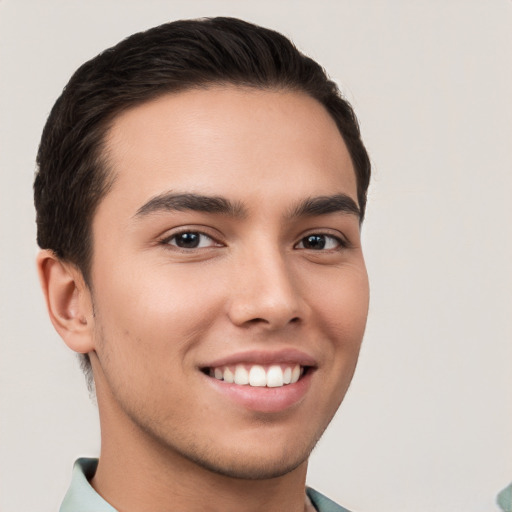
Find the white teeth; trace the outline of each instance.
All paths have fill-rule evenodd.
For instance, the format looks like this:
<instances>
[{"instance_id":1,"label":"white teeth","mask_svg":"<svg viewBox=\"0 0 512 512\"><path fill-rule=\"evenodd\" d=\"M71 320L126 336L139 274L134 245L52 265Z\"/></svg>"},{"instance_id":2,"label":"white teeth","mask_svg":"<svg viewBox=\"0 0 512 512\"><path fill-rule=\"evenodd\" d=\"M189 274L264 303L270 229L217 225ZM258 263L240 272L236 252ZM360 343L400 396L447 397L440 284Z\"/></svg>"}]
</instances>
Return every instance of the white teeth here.
<instances>
[{"instance_id":1,"label":"white teeth","mask_svg":"<svg viewBox=\"0 0 512 512\"><path fill-rule=\"evenodd\" d=\"M261 365L252 365L237 364L234 369L227 366L225 367L210 368L208 372L209 376L228 383L234 383L238 385L249 385L255 387L265 387L274 388L296 383L305 371L300 365L291 366L285 365L273 365L269 367L265 367Z\"/></svg>"},{"instance_id":2,"label":"white teeth","mask_svg":"<svg viewBox=\"0 0 512 512\"><path fill-rule=\"evenodd\" d=\"M267 381L265 369L261 366L255 365L251 367L249 374L249 382L250 386L259 387L264 387L267 385Z\"/></svg>"},{"instance_id":3,"label":"white teeth","mask_svg":"<svg viewBox=\"0 0 512 512\"><path fill-rule=\"evenodd\" d=\"M234 381L234 376L232 371L228 368L227 367L224 371L223 378L224 381L228 383L233 383Z\"/></svg>"},{"instance_id":4,"label":"white teeth","mask_svg":"<svg viewBox=\"0 0 512 512\"><path fill-rule=\"evenodd\" d=\"M245 368L245 367L241 365L237 365L235 371L234 378L234 382L239 385L244 385L249 384L249 374Z\"/></svg>"},{"instance_id":5,"label":"white teeth","mask_svg":"<svg viewBox=\"0 0 512 512\"><path fill-rule=\"evenodd\" d=\"M281 366L275 365L270 367L267 373L266 378L266 383L267 387L279 387L283 386L284 382L283 376L283 372Z\"/></svg>"},{"instance_id":6,"label":"white teeth","mask_svg":"<svg viewBox=\"0 0 512 512\"><path fill-rule=\"evenodd\" d=\"M292 384L297 382L299 379L301 371L301 369L299 365L297 365L293 368L292 372L291 381Z\"/></svg>"}]
</instances>

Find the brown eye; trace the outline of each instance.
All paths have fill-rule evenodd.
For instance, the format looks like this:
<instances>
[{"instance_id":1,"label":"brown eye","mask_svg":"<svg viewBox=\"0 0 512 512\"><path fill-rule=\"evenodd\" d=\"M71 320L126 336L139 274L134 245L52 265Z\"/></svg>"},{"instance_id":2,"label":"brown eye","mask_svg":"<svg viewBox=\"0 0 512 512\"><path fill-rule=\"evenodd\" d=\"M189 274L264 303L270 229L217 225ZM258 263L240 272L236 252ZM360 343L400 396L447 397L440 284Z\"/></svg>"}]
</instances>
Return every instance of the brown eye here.
<instances>
[{"instance_id":1,"label":"brown eye","mask_svg":"<svg viewBox=\"0 0 512 512\"><path fill-rule=\"evenodd\" d=\"M324 236L320 235L311 235L309 236L304 238L302 241L304 248L311 249L324 249L324 248L326 244L326 240Z\"/></svg>"},{"instance_id":2,"label":"brown eye","mask_svg":"<svg viewBox=\"0 0 512 512\"><path fill-rule=\"evenodd\" d=\"M330 235L320 234L311 234L301 239L301 240L296 247L300 249L315 250L332 250L344 246L343 242L336 237Z\"/></svg>"},{"instance_id":3,"label":"brown eye","mask_svg":"<svg viewBox=\"0 0 512 512\"><path fill-rule=\"evenodd\" d=\"M198 248L211 247L216 245L214 240L210 237L204 234L199 232L187 231L174 235L168 239L165 243L183 249L194 249Z\"/></svg>"}]
</instances>

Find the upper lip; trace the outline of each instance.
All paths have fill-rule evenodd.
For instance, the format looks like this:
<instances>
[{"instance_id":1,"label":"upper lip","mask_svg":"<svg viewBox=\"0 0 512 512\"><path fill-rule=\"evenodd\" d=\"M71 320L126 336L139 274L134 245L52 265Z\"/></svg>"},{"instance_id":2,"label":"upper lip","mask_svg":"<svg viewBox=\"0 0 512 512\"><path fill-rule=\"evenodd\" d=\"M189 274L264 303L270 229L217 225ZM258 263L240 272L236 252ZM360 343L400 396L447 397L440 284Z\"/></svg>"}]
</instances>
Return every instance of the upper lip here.
<instances>
[{"instance_id":1,"label":"upper lip","mask_svg":"<svg viewBox=\"0 0 512 512\"><path fill-rule=\"evenodd\" d=\"M204 368L213 368L246 363L251 364L269 365L274 364L298 364L301 366L316 367L317 363L313 357L299 350L291 348L274 351L251 350L239 352L218 358L199 367Z\"/></svg>"}]
</instances>

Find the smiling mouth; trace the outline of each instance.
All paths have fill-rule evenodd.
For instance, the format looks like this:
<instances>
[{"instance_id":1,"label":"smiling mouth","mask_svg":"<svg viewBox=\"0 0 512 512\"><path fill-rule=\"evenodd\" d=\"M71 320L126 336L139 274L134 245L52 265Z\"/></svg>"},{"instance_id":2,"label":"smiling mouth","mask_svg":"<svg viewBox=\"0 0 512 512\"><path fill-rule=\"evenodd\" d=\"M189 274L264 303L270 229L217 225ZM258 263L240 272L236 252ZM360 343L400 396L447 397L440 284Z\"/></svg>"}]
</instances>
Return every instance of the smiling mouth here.
<instances>
[{"instance_id":1,"label":"smiling mouth","mask_svg":"<svg viewBox=\"0 0 512 512\"><path fill-rule=\"evenodd\" d=\"M270 365L248 364L238 364L233 366L228 365L216 367L208 367L201 370L210 377L231 384L236 384L242 386L260 387L277 388L296 383L307 373L310 367L297 364L276 364Z\"/></svg>"}]
</instances>

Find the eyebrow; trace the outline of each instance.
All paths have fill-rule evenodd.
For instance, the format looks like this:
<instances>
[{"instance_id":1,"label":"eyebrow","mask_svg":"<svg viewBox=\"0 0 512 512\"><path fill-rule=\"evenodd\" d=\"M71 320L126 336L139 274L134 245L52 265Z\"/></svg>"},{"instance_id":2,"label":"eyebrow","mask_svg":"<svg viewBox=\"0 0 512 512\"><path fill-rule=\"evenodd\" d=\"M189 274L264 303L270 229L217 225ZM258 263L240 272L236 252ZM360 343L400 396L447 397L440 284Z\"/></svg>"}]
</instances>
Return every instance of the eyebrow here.
<instances>
[{"instance_id":1,"label":"eyebrow","mask_svg":"<svg viewBox=\"0 0 512 512\"><path fill-rule=\"evenodd\" d=\"M289 211L288 217L292 218L325 215L333 213L343 213L355 215L361 220L361 212L355 201L348 195L340 193L335 195L327 196L310 197L302 201Z\"/></svg>"},{"instance_id":2,"label":"eyebrow","mask_svg":"<svg viewBox=\"0 0 512 512\"><path fill-rule=\"evenodd\" d=\"M240 202L234 202L219 196L208 196L191 193L176 193L168 192L159 195L152 198L137 210L135 217L140 218L154 213L174 211L184 211L188 210L209 213L227 215L225 216L240 218L246 216L247 212Z\"/></svg>"},{"instance_id":3,"label":"eyebrow","mask_svg":"<svg viewBox=\"0 0 512 512\"><path fill-rule=\"evenodd\" d=\"M152 198L137 210L135 218L143 217L155 213L174 211L197 211L206 213L219 214L235 218L243 218L247 216L247 210L241 202L234 202L221 196L208 196L191 193L177 193L167 192ZM355 215L360 218L360 210L356 203L350 196L341 193L330 196L322 196L306 198L290 209L287 215L289 219L303 217L325 215L333 213L345 213Z\"/></svg>"}]
</instances>

